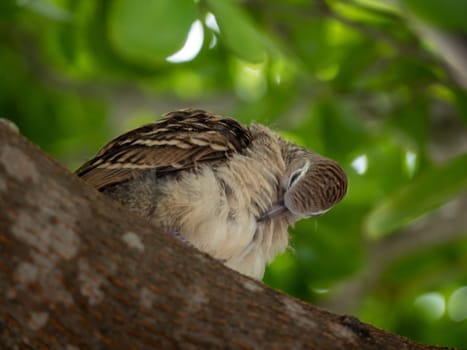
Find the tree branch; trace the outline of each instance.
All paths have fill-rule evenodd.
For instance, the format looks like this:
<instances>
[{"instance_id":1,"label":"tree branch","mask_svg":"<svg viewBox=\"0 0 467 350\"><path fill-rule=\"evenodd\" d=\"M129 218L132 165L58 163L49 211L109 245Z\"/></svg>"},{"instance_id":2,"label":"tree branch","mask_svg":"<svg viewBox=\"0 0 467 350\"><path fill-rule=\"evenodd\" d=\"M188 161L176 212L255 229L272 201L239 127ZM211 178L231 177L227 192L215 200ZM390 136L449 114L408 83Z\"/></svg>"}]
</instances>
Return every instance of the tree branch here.
<instances>
[{"instance_id":1,"label":"tree branch","mask_svg":"<svg viewBox=\"0 0 467 350\"><path fill-rule=\"evenodd\" d=\"M127 213L124 209L86 185L19 135L5 123L0 123L0 343L8 348L59 349L111 349L196 348L208 349L227 348L256 349L264 348L353 349L433 349L361 323L353 317L335 315L299 301L228 269L206 255L186 246L142 220Z\"/></svg>"}]
</instances>

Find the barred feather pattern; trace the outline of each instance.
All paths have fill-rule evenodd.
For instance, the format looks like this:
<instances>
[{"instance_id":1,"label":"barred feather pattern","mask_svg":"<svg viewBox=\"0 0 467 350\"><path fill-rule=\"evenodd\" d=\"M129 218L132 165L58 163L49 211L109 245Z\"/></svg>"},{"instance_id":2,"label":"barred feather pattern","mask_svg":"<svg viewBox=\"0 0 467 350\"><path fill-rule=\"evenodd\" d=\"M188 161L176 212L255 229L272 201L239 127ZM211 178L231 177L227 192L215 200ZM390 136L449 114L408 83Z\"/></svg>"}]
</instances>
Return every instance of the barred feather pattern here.
<instances>
[{"instance_id":1,"label":"barred feather pattern","mask_svg":"<svg viewBox=\"0 0 467 350\"><path fill-rule=\"evenodd\" d=\"M320 156L315 154L310 154L308 159L311 165L306 175L302 177L298 183L287 191L285 195L285 206L292 212L301 217L306 217L320 215L326 212L341 200L347 192L347 180L344 172L337 162Z\"/></svg>"},{"instance_id":2,"label":"barred feather pattern","mask_svg":"<svg viewBox=\"0 0 467 350\"><path fill-rule=\"evenodd\" d=\"M118 201L131 211L170 232L176 232L199 249L222 261L231 268L251 277L262 278L266 264L272 261L277 254L285 250L288 245L288 227L300 218L316 215L327 210L341 200L346 191L346 177L337 163L284 140L271 130L263 126L254 124L246 128L233 119L220 117L202 110L188 109L170 113L162 120L131 131L111 141L98 152L96 156L77 170L77 174L96 188ZM293 173L303 168L303 175L291 188L286 187Z\"/></svg>"},{"instance_id":3,"label":"barred feather pattern","mask_svg":"<svg viewBox=\"0 0 467 350\"><path fill-rule=\"evenodd\" d=\"M169 113L160 121L146 125L121 135L107 144L98 152L94 158L84 164L76 171L77 175L98 189L117 183L131 179L144 170L157 169L158 175L196 167L199 163L221 161L236 152L240 152L249 145L251 137L249 130L241 125L233 119L220 117L202 110L194 109L186 109Z\"/></svg>"}]
</instances>

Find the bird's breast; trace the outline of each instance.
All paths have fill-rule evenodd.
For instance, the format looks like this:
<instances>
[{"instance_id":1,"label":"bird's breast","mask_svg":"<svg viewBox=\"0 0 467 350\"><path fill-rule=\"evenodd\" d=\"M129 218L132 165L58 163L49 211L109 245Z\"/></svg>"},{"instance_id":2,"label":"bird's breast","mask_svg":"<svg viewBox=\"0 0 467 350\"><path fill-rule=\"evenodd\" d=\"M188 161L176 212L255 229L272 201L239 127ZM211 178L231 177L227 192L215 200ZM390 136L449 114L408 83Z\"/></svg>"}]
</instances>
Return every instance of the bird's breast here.
<instances>
[{"instance_id":1,"label":"bird's breast","mask_svg":"<svg viewBox=\"0 0 467 350\"><path fill-rule=\"evenodd\" d=\"M164 186L163 195L158 205L159 209L171 208L165 217L164 225L179 232L199 249L218 259L226 261L226 265L244 274L262 279L266 263L270 262L277 253L284 250L288 245L287 220L270 220L258 223L258 218L270 209L280 196L280 181L285 167L280 157L280 151L269 148L261 151L253 149L245 154L236 154L227 161L214 167L202 166L196 173L186 173L175 181L170 181ZM274 152L274 157L268 156L265 152Z\"/></svg>"}]
</instances>

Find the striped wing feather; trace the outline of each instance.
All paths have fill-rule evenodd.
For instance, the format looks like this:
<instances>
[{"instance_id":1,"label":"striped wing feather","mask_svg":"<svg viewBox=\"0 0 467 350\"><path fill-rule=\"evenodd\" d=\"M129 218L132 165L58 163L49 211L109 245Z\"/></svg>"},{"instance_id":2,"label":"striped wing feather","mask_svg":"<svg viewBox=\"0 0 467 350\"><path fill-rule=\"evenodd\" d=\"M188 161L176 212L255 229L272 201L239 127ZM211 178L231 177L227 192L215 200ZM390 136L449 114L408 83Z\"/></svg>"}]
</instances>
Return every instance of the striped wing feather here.
<instances>
[{"instance_id":1,"label":"striped wing feather","mask_svg":"<svg viewBox=\"0 0 467 350\"><path fill-rule=\"evenodd\" d=\"M126 133L112 140L99 151L96 156L84 164L75 173L99 190L107 186L128 180L150 169L156 170L156 174L161 175L182 170L195 168L197 164L207 162L223 161L236 152L241 152L251 143L251 136L249 130L231 118L222 118L202 110L192 109L170 112L160 121L146 125Z\"/></svg>"}]
</instances>

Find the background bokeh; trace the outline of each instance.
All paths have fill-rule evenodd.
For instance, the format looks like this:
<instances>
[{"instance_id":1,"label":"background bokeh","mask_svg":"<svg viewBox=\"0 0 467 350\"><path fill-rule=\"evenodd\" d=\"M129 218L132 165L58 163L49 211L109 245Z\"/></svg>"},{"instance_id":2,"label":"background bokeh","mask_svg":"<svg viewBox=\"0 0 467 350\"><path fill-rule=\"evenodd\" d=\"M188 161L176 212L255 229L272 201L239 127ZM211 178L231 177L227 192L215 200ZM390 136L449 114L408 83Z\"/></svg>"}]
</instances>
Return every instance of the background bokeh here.
<instances>
[{"instance_id":1,"label":"background bokeh","mask_svg":"<svg viewBox=\"0 0 467 350\"><path fill-rule=\"evenodd\" d=\"M185 107L199 107L234 117L245 123L256 121L270 126L287 138L339 161L346 170L351 185L344 201L323 217L301 221L291 230L292 248L269 267L264 282L309 302L340 313L353 314L364 321L426 343L467 347L467 20L467 1L381 0L112 0L1 0L0 5L0 117L14 120L23 134L73 171L108 140L124 131L159 118L164 112Z\"/></svg>"}]
</instances>

